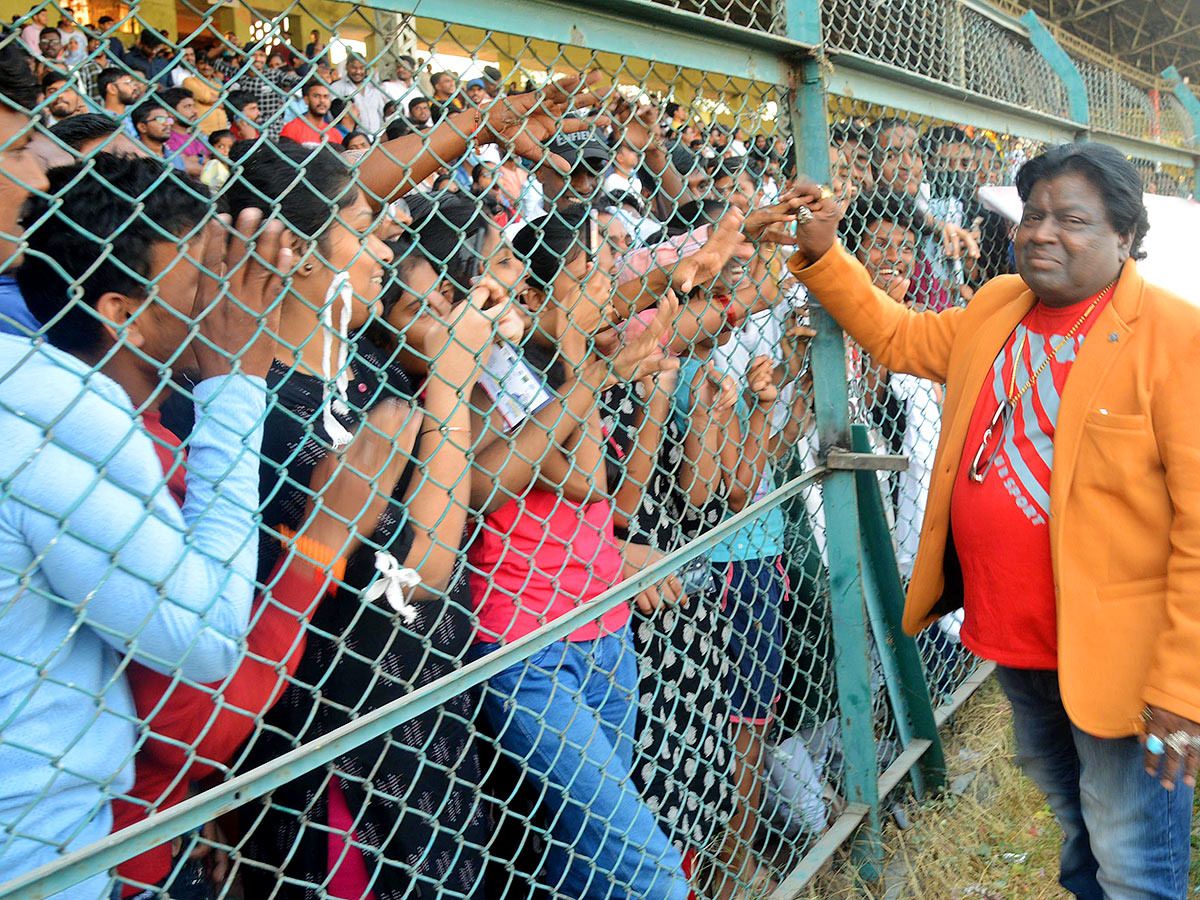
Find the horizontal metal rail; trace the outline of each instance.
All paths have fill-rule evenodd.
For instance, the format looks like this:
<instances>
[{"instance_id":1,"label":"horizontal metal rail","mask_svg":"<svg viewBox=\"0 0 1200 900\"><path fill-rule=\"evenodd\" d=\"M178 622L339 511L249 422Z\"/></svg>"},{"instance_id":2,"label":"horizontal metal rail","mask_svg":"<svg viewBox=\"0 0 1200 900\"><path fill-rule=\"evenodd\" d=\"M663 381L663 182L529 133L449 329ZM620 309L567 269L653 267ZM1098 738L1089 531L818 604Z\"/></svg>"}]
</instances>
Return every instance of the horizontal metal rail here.
<instances>
[{"instance_id":1,"label":"horizontal metal rail","mask_svg":"<svg viewBox=\"0 0 1200 900\"><path fill-rule=\"evenodd\" d=\"M380 0L372 7L395 13L417 15L452 24L476 27L486 21L489 29L620 56L638 57L652 62L689 68L702 67L704 71L775 84L789 84L789 60L808 55L813 47L782 36L644 0L600 0L590 3L570 3L554 0L440 0Z\"/></svg>"},{"instance_id":2,"label":"horizontal metal rail","mask_svg":"<svg viewBox=\"0 0 1200 900\"><path fill-rule=\"evenodd\" d=\"M936 119L955 122L1050 143L1064 143L1087 137L1109 144L1128 156L1189 169L1197 167L1198 159L1196 151L1092 127L1082 126L1068 119L976 93L961 87L851 52L829 51L833 69L826 82L830 94Z\"/></svg>"},{"instance_id":3,"label":"horizontal metal rail","mask_svg":"<svg viewBox=\"0 0 1200 900\"><path fill-rule=\"evenodd\" d=\"M739 530L787 502L827 472L823 465L803 473L685 546L673 551L638 574L529 634L346 725L183 802L0 886L0 898L43 899L171 840L265 794L428 711L523 660L624 603Z\"/></svg>"},{"instance_id":4,"label":"horizontal metal rail","mask_svg":"<svg viewBox=\"0 0 1200 900\"><path fill-rule=\"evenodd\" d=\"M804 856L795 868L769 896L767 900L794 900L807 885L823 868L870 812L870 808L864 804L849 804L841 815Z\"/></svg>"}]
</instances>

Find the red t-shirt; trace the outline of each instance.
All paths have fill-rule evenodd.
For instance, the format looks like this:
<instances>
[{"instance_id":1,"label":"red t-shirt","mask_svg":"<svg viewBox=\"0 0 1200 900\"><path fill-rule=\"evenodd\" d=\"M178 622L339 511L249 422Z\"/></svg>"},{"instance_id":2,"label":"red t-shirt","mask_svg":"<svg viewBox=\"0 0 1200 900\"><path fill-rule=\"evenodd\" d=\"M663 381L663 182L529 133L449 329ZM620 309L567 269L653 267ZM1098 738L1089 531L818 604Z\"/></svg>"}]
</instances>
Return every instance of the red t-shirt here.
<instances>
[{"instance_id":1,"label":"red t-shirt","mask_svg":"<svg viewBox=\"0 0 1200 900\"><path fill-rule=\"evenodd\" d=\"M532 489L522 498L512 500L486 517L484 526L468 551L472 595L475 600L478 619L476 643L512 642L600 594L622 580L623 561L614 537L611 504L604 500L580 506L543 489ZM631 617L631 608L623 602L597 620L583 624L567 637L573 641L589 641L622 629Z\"/></svg>"},{"instance_id":2,"label":"red t-shirt","mask_svg":"<svg viewBox=\"0 0 1200 900\"><path fill-rule=\"evenodd\" d=\"M1013 668L1053 670L1057 668L1057 618L1048 522L1050 481L1059 401L1072 364L1087 333L1112 295L1111 288L1070 338L1063 339L1095 298L1058 309L1037 303L1010 336L998 357L975 405L952 495L950 525L964 580L964 621L960 634L962 644L979 656ZM1021 389L1055 346L1059 351L1017 402L1012 421L1001 437L997 426L982 459L1002 440L995 462L981 484L970 480L969 471L986 429L1012 384L1014 357L1019 347L1015 388Z\"/></svg>"},{"instance_id":3,"label":"red t-shirt","mask_svg":"<svg viewBox=\"0 0 1200 900\"><path fill-rule=\"evenodd\" d=\"M324 128L319 130L312 125L305 116L301 116L290 121L281 129L281 137L290 139L302 144L312 144L327 141L338 145L342 144L342 136L333 123L324 123Z\"/></svg>"},{"instance_id":4,"label":"red t-shirt","mask_svg":"<svg viewBox=\"0 0 1200 900\"><path fill-rule=\"evenodd\" d=\"M114 831L133 825L147 816L149 808L167 809L186 799L190 783L213 774L219 764L227 763L255 726L255 722L275 701L296 669L305 648L304 627L329 585L321 572L306 565L289 566L283 556L269 579L269 599L259 596L246 639L247 654L230 677L206 690L196 689L132 661L126 671L138 716L149 731L135 758L135 782L127 800L113 800ZM159 413L147 411L141 414L146 431L151 435L173 497L182 506L186 490L183 482L185 457L178 438L162 425ZM128 881L155 885L168 875L173 864L171 844L166 842L120 864L117 872ZM129 883L122 889L125 898L140 893L141 889Z\"/></svg>"}]
</instances>

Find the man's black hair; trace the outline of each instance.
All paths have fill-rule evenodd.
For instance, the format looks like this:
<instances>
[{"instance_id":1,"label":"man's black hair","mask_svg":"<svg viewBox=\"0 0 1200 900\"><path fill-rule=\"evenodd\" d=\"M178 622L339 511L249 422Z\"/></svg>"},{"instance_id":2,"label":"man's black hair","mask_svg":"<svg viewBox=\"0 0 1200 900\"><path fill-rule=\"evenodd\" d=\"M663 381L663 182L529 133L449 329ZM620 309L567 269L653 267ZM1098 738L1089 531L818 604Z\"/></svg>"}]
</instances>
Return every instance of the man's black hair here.
<instances>
[{"instance_id":1,"label":"man's black hair","mask_svg":"<svg viewBox=\"0 0 1200 900\"><path fill-rule=\"evenodd\" d=\"M240 113L247 105L258 102L258 97L250 91L231 91L226 98L226 102L231 109Z\"/></svg>"},{"instance_id":2,"label":"man's black hair","mask_svg":"<svg viewBox=\"0 0 1200 900\"><path fill-rule=\"evenodd\" d=\"M385 136L386 140L390 141L412 133L412 129L406 121L400 118L396 118L387 124L385 132Z\"/></svg>"},{"instance_id":3,"label":"man's black hair","mask_svg":"<svg viewBox=\"0 0 1200 900\"><path fill-rule=\"evenodd\" d=\"M682 106L676 102L668 102L665 107L665 116L669 119L673 119L675 114Z\"/></svg>"},{"instance_id":4,"label":"man's black hair","mask_svg":"<svg viewBox=\"0 0 1200 900\"><path fill-rule=\"evenodd\" d=\"M408 114L411 115L416 106L421 104L430 105L429 99L422 96L417 96L408 101L407 110Z\"/></svg>"},{"instance_id":5,"label":"man's black hair","mask_svg":"<svg viewBox=\"0 0 1200 900\"><path fill-rule=\"evenodd\" d=\"M150 118L152 113L157 110L161 110L167 114L168 108L153 95L138 104L130 113L130 118L135 130L139 125L143 124Z\"/></svg>"},{"instance_id":6,"label":"man's black hair","mask_svg":"<svg viewBox=\"0 0 1200 900\"><path fill-rule=\"evenodd\" d=\"M51 86L57 83L70 81L68 77L65 73L53 69L49 69L43 75L41 82L41 87L43 95L49 95Z\"/></svg>"},{"instance_id":7,"label":"man's black hair","mask_svg":"<svg viewBox=\"0 0 1200 900\"><path fill-rule=\"evenodd\" d=\"M156 94L160 101L172 110L176 109L181 102L186 99L194 99L194 94L190 89L179 87L175 87L158 91Z\"/></svg>"},{"instance_id":8,"label":"man's black hair","mask_svg":"<svg viewBox=\"0 0 1200 900\"><path fill-rule=\"evenodd\" d=\"M956 126L938 126L930 131L924 138L924 151L927 156L934 155L941 146L949 144L971 144L971 139L964 130Z\"/></svg>"},{"instance_id":9,"label":"man's black hair","mask_svg":"<svg viewBox=\"0 0 1200 900\"><path fill-rule=\"evenodd\" d=\"M1054 147L1024 164L1017 175L1016 186L1020 200L1027 202L1037 182L1069 174L1078 174L1088 179L1098 192L1104 204L1108 221L1117 233L1132 236L1130 255L1135 260L1146 257L1140 246L1149 228L1148 214L1143 202L1144 182L1136 168L1125 156L1111 146L1091 141L1083 141Z\"/></svg>"},{"instance_id":10,"label":"man's black hair","mask_svg":"<svg viewBox=\"0 0 1200 900\"><path fill-rule=\"evenodd\" d=\"M875 146L877 132L855 121L842 121L834 124L830 131L831 144L836 147L840 147L846 143L857 143L869 149Z\"/></svg>"},{"instance_id":11,"label":"man's black hair","mask_svg":"<svg viewBox=\"0 0 1200 900\"><path fill-rule=\"evenodd\" d=\"M321 79L314 76L308 79L306 79L302 86L301 93L302 97L307 97L312 90L318 87L325 87L327 86Z\"/></svg>"},{"instance_id":12,"label":"man's black hair","mask_svg":"<svg viewBox=\"0 0 1200 900\"><path fill-rule=\"evenodd\" d=\"M34 109L38 104L39 86L37 80L29 64L28 54L18 46L19 41L13 40L0 45L0 96L18 108L27 111Z\"/></svg>"},{"instance_id":13,"label":"man's black hair","mask_svg":"<svg viewBox=\"0 0 1200 900\"><path fill-rule=\"evenodd\" d=\"M745 157L727 158L716 158L716 163L711 172L713 182L727 178L731 179L736 183L744 173L753 180L753 175L748 168L749 162Z\"/></svg>"},{"instance_id":14,"label":"man's black hair","mask_svg":"<svg viewBox=\"0 0 1200 900\"><path fill-rule=\"evenodd\" d=\"M325 144L315 149L282 138L275 144L243 141L234 146L233 157L240 164L225 187L225 198L234 217L247 208L259 210L271 216L277 209L285 227L304 239L320 241L338 212L356 199L357 195L351 184L351 173L342 157Z\"/></svg>"},{"instance_id":15,"label":"man's black hair","mask_svg":"<svg viewBox=\"0 0 1200 900\"><path fill-rule=\"evenodd\" d=\"M97 79L97 89L102 101L106 96L108 86L128 74L124 69L116 67L109 67L100 72Z\"/></svg>"},{"instance_id":16,"label":"man's black hair","mask_svg":"<svg viewBox=\"0 0 1200 900\"><path fill-rule=\"evenodd\" d=\"M879 221L886 221L910 231L919 239L926 231L923 218L916 205L914 198L904 193L882 188L858 198L848 212L839 228L840 235L847 250L853 254L858 248L868 227Z\"/></svg>"},{"instance_id":17,"label":"man's black hair","mask_svg":"<svg viewBox=\"0 0 1200 900\"><path fill-rule=\"evenodd\" d=\"M138 43L144 48L150 50L155 50L165 43L164 39L155 31L151 29L144 29L139 36Z\"/></svg>"},{"instance_id":18,"label":"man's black hair","mask_svg":"<svg viewBox=\"0 0 1200 900\"><path fill-rule=\"evenodd\" d=\"M15 277L31 313L47 325L46 336L55 347L90 359L100 352L103 347L101 322L90 312L103 294L113 292L136 298L145 298L153 245L164 242L178 244L208 218L212 202L206 187L154 159L99 153L87 162L49 170L47 195L34 194L26 201L22 214L28 249Z\"/></svg>"},{"instance_id":19,"label":"man's black hair","mask_svg":"<svg viewBox=\"0 0 1200 900\"><path fill-rule=\"evenodd\" d=\"M113 117L99 113L82 113L62 120L50 127L49 131L63 144L74 149L79 150L86 143L112 135L121 129L121 123Z\"/></svg>"}]
</instances>

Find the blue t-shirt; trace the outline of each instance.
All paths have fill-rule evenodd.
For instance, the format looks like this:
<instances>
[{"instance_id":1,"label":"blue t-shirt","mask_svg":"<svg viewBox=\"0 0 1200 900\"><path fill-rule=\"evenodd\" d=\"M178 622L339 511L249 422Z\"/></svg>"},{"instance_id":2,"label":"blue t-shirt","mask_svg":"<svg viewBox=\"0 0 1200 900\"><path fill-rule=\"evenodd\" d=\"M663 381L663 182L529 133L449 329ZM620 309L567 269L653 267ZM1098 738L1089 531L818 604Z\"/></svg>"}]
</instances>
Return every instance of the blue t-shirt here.
<instances>
[{"instance_id":1,"label":"blue t-shirt","mask_svg":"<svg viewBox=\"0 0 1200 900\"><path fill-rule=\"evenodd\" d=\"M710 551L711 561L719 563L777 557L782 553L786 526L786 521L781 509L777 507L729 536ZM688 432L695 401L692 395L691 382L704 361L693 357L682 361L673 402L673 416L682 433ZM760 500L775 488L773 473L768 464L754 493L753 501ZM735 408L743 430L749 425L751 409L745 401L743 392L740 390ZM740 383L738 387L744 390L744 383Z\"/></svg>"},{"instance_id":2,"label":"blue t-shirt","mask_svg":"<svg viewBox=\"0 0 1200 900\"><path fill-rule=\"evenodd\" d=\"M14 277L6 274L0 274L0 333L12 334L21 337L28 337L41 328L41 324L33 317L26 304Z\"/></svg>"}]
</instances>

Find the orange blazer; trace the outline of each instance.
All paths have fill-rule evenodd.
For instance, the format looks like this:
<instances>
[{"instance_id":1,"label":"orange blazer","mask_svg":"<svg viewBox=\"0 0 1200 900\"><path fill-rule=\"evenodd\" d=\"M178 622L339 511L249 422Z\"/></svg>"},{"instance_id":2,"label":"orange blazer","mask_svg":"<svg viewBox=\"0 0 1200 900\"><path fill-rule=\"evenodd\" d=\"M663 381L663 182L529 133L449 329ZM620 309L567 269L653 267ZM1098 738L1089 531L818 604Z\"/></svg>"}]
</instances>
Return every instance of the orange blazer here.
<instances>
[{"instance_id":1,"label":"orange blazer","mask_svg":"<svg viewBox=\"0 0 1200 900\"><path fill-rule=\"evenodd\" d=\"M1056 595L1060 686L1065 709L1077 727L1099 737L1122 737L1138 732L1141 708L1148 703L1200 722L1200 308L1143 280L1132 260L1124 265L1112 302L1103 309L1082 346L1063 390L1056 428L1048 521ZM882 366L946 384L941 431L916 561L904 610L904 629L912 635L963 603L962 575L950 533L951 492L963 450L972 410L998 353L1036 298L1018 276L1000 276L982 286L968 306L937 313L912 311L873 286L866 270L838 244L812 265L803 268L797 255L789 267L814 297Z\"/></svg>"}]
</instances>

